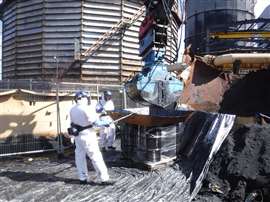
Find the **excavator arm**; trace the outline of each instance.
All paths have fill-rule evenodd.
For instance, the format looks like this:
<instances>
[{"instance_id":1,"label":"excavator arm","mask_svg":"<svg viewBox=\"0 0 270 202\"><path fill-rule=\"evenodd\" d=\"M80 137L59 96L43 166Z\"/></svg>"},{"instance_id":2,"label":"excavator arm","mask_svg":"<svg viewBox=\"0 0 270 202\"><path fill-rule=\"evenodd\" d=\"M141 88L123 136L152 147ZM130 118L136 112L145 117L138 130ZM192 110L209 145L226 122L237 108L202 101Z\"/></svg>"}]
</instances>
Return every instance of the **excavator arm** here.
<instances>
[{"instance_id":1,"label":"excavator arm","mask_svg":"<svg viewBox=\"0 0 270 202\"><path fill-rule=\"evenodd\" d=\"M171 58L168 61L166 50L169 44L168 39L169 33L173 26L180 27L181 21L173 10L175 0L146 0L144 2L146 9L146 16L140 27L139 36L139 53L142 58L144 65L141 72L131 79L125 84L126 90L128 95L133 101L154 107L155 106L159 108L157 111L164 109L173 108L176 106L176 102L180 96L183 86L181 81L177 79L174 75L167 71L166 64L173 62L175 61Z\"/></svg>"}]
</instances>

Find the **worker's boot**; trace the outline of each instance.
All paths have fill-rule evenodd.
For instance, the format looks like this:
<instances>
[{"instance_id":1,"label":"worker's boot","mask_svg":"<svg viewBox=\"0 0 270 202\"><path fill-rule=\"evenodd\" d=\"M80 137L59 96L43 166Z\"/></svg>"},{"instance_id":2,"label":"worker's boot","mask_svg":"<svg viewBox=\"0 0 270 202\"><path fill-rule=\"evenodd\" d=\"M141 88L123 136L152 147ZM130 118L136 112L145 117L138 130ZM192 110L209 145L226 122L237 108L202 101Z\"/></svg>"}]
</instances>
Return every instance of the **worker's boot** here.
<instances>
[{"instance_id":1,"label":"worker's boot","mask_svg":"<svg viewBox=\"0 0 270 202\"><path fill-rule=\"evenodd\" d=\"M84 185L88 184L87 180L80 180L80 184Z\"/></svg>"},{"instance_id":2,"label":"worker's boot","mask_svg":"<svg viewBox=\"0 0 270 202\"><path fill-rule=\"evenodd\" d=\"M104 147L102 147L101 150L101 152L106 152L106 148Z\"/></svg>"},{"instance_id":3,"label":"worker's boot","mask_svg":"<svg viewBox=\"0 0 270 202\"><path fill-rule=\"evenodd\" d=\"M102 180L101 185L107 186L105 185L114 185L116 182L112 180L107 180L109 181L103 181Z\"/></svg>"}]
</instances>

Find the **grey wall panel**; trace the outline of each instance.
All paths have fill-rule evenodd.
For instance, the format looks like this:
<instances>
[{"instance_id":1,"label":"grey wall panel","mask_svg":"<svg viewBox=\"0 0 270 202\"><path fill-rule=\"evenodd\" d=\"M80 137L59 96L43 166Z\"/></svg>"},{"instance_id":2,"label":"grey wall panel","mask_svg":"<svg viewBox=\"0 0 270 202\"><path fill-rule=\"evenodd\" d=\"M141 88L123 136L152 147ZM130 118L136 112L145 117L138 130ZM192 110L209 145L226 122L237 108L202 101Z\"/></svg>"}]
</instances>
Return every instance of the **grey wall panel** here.
<instances>
[{"instance_id":1,"label":"grey wall panel","mask_svg":"<svg viewBox=\"0 0 270 202\"><path fill-rule=\"evenodd\" d=\"M2 64L3 69L2 71L3 75L2 79L9 78L5 76L8 75L14 76L15 74L16 54L15 47L16 49L16 2L14 1L15 2L10 2L6 7L3 13L2 20L3 18L3 36L2 41L3 39L2 46L3 55Z\"/></svg>"},{"instance_id":2,"label":"grey wall panel","mask_svg":"<svg viewBox=\"0 0 270 202\"><path fill-rule=\"evenodd\" d=\"M62 33L52 32L47 32L43 31L43 37L47 39L61 39L63 38L63 34ZM69 33L65 33L65 38L72 39L77 38L75 37L79 37L79 33L75 32L67 32Z\"/></svg>"},{"instance_id":3,"label":"grey wall panel","mask_svg":"<svg viewBox=\"0 0 270 202\"><path fill-rule=\"evenodd\" d=\"M35 76L39 78L41 74L42 58L42 49L41 51L42 43L42 39L41 35L42 31L43 9L43 0L25 0L21 1L17 0L16 17L16 78L25 78L28 74L26 70L26 66L32 66L32 68L28 70L31 71L31 75L34 75L34 72L36 72Z\"/></svg>"},{"instance_id":4,"label":"grey wall panel","mask_svg":"<svg viewBox=\"0 0 270 202\"><path fill-rule=\"evenodd\" d=\"M81 26L80 20L81 18L81 1L75 0L44 0L44 9L43 32L43 59L42 57L43 65L43 74L48 78L55 78L57 64L54 58L56 55L58 62L59 72L69 67L74 60L74 44L75 38L80 38ZM79 70L78 68L77 75L80 74Z\"/></svg>"},{"instance_id":5,"label":"grey wall panel","mask_svg":"<svg viewBox=\"0 0 270 202\"><path fill-rule=\"evenodd\" d=\"M12 26L12 23L17 23L15 22L16 20L16 15L13 15L8 18L4 20L3 18L3 21L5 21L6 26L7 30L9 26Z\"/></svg>"},{"instance_id":6,"label":"grey wall panel","mask_svg":"<svg viewBox=\"0 0 270 202\"><path fill-rule=\"evenodd\" d=\"M17 28L18 32L20 30L30 30L38 28L43 28L42 27L42 21L40 20L38 20L38 22L25 23L19 24L17 22ZM40 30L41 33L41 29Z\"/></svg>"},{"instance_id":7,"label":"grey wall panel","mask_svg":"<svg viewBox=\"0 0 270 202\"><path fill-rule=\"evenodd\" d=\"M4 42L12 39L15 40L16 35L16 31L15 22L13 26L14 27L6 28L8 27L3 28L5 29L5 33L3 35L3 40Z\"/></svg>"},{"instance_id":8,"label":"grey wall panel","mask_svg":"<svg viewBox=\"0 0 270 202\"><path fill-rule=\"evenodd\" d=\"M43 20L43 15L37 15L39 16L35 16L35 18L28 18L30 17L26 18L17 19L17 24L20 25L24 24L31 23L39 22Z\"/></svg>"},{"instance_id":9,"label":"grey wall panel","mask_svg":"<svg viewBox=\"0 0 270 202\"><path fill-rule=\"evenodd\" d=\"M32 48L18 47L16 48L16 52L19 53L25 53L29 54L36 53L41 53L42 49L43 48L39 45L35 46L30 47Z\"/></svg>"},{"instance_id":10,"label":"grey wall panel","mask_svg":"<svg viewBox=\"0 0 270 202\"><path fill-rule=\"evenodd\" d=\"M40 4L44 1L42 0L17 0L17 4L20 8L21 9L26 9L27 11L31 11L31 8L36 6L37 4L40 8Z\"/></svg>"},{"instance_id":11,"label":"grey wall panel","mask_svg":"<svg viewBox=\"0 0 270 202\"><path fill-rule=\"evenodd\" d=\"M30 43L32 39L33 40L42 39L42 33L38 33L40 34L29 35L31 34L24 36L17 36L17 40L22 41L20 42L26 41L30 41Z\"/></svg>"},{"instance_id":12,"label":"grey wall panel","mask_svg":"<svg viewBox=\"0 0 270 202\"><path fill-rule=\"evenodd\" d=\"M47 51L55 51L55 53L63 51L74 51L74 45L70 43L71 44L61 44L59 43L55 45L56 44L48 44L47 40L44 40L43 46L42 51L43 49L45 56L47 53ZM58 56L57 54L54 56Z\"/></svg>"},{"instance_id":13,"label":"grey wall panel","mask_svg":"<svg viewBox=\"0 0 270 202\"><path fill-rule=\"evenodd\" d=\"M17 25L17 31L16 29L17 33L17 36L30 35L34 34L38 34L42 32L42 27L38 27L30 29L25 29L19 30Z\"/></svg>"},{"instance_id":14,"label":"grey wall panel","mask_svg":"<svg viewBox=\"0 0 270 202\"><path fill-rule=\"evenodd\" d=\"M26 41L20 42L21 41L17 42L16 46L17 50L19 48L31 49L33 47L41 47L42 43L41 39L37 39L37 40Z\"/></svg>"},{"instance_id":15,"label":"grey wall panel","mask_svg":"<svg viewBox=\"0 0 270 202\"><path fill-rule=\"evenodd\" d=\"M60 15L45 15L44 17L45 23L48 20L60 21L65 20L79 20L81 19L81 15L72 15L69 13L65 14L67 13L63 13Z\"/></svg>"},{"instance_id":16,"label":"grey wall panel","mask_svg":"<svg viewBox=\"0 0 270 202\"><path fill-rule=\"evenodd\" d=\"M70 66L74 59L74 45L75 39L80 39L81 52L83 52L96 43L99 38L123 18L132 17L142 5L142 1L122 0L25 0L11 0L2 7L3 31L3 68L4 78L26 78L55 79L56 69L56 62L54 58L56 56L59 62L60 72ZM127 29L123 36L114 36L83 62L76 64L75 68L65 75L64 78L81 79L88 82L111 83L118 83L134 72L141 70L142 64L138 49L139 45L138 35L139 27L143 18L142 16L134 25ZM175 47L171 52L175 53Z\"/></svg>"},{"instance_id":17,"label":"grey wall panel","mask_svg":"<svg viewBox=\"0 0 270 202\"><path fill-rule=\"evenodd\" d=\"M82 35L81 42L82 52L86 51L91 45L95 44L97 40L121 19L121 1L114 1L92 0L84 0L82 8ZM86 61L82 65L82 78L89 81L98 82L104 81L104 75L108 83L114 82L120 79L120 43L117 37L109 40L97 51L92 55L90 55Z\"/></svg>"},{"instance_id":18,"label":"grey wall panel","mask_svg":"<svg viewBox=\"0 0 270 202\"><path fill-rule=\"evenodd\" d=\"M11 74L11 66L16 72L16 78L30 75L35 77L44 79L49 78L44 68L55 66L55 60L53 60L54 55L58 57L60 66L66 66L74 60L74 38L79 38L80 36L81 2L74 0L15 0L5 5L2 19L4 23L3 44L3 55L7 60L3 62L3 69L7 69L8 75L14 78L14 74ZM49 74L54 78L55 71ZM27 72L27 66L29 66L29 70L32 73Z\"/></svg>"},{"instance_id":19,"label":"grey wall panel","mask_svg":"<svg viewBox=\"0 0 270 202\"><path fill-rule=\"evenodd\" d=\"M2 20L4 21L8 21L10 19L15 17L16 20L16 14L15 16L16 12L16 2L14 1L12 2L6 6L4 11L3 13Z\"/></svg>"},{"instance_id":20,"label":"grey wall panel","mask_svg":"<svg viewBox=\"0 0 270 202\"><path fill-rule=\"evenodd\" d=\"M40 8L39 10L27 11L26 10L24 14L21 10L20 13L17 13L17 14L19 17L19 19L22 19L34 17L42 15L42 11ZM18 11L19 8L15 11L19 12ZM21 4L16 5L18 6Z\"/></svg>"},{"instance_id":21,"label":"grey wall panel","mask_svg":"<svg viewBox=\"0 0 270 202\"><path fill-rule=\"evenodd\" d=\"M3 52L2 56L5 57L6 60L7 58L10 54L12 55L16 53L16 49L13 47L12 46L9 50L11 51L6 52L8 51Z\"/></svg>"},{"instance_id":22,"label":"grey wall panel","mask_svg":"<svg viewBox=\"0 0 270 202\"><path fill-rule=\"evenodd\" d=\"M139 28L143 19L144 19L144 14L141 18L130 27L126 30L122 39L122 47L121 49L122 53L121 57L122 55L121 62L122 60L121 69L121 77L122 81L126 80L126 78L133 74L141 70L142 64L141 57L139 57L139 38L138 40L139 32ZM123 18L129 18L133 16L140 8L143 4L129 0L124 0L123 3L122 8L122 12Z\"/></svg>"}]
</instances>

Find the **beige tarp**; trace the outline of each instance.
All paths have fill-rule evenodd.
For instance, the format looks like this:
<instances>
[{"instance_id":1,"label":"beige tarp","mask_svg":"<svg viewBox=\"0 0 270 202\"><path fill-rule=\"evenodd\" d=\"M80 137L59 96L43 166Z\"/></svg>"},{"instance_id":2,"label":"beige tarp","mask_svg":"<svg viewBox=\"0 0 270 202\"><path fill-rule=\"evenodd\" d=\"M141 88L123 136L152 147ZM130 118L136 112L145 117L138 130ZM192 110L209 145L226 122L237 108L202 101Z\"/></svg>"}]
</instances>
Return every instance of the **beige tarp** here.
<instances>
[{"instance_id":1,"label":"beige tarp","mask_svg":"<svg viewBox=\"0 0 270 202\"><path fill-rule=\"evenodd\" d=\"M44 136L49 138L53 138L57 136L57 116L56 97L56 93L39 93L31 91L18 89L20 90L15 90L3 92L0 92L0 139L4 139L10 136L29 134L32 134L38 136ZM62 133L66 131L70 123L69 120L69 111L71 107L74 103L73 99L73 95L67 94L59 94L60 101L59 104L60 108L61 128Z\"/></svg>"}]
</instances>

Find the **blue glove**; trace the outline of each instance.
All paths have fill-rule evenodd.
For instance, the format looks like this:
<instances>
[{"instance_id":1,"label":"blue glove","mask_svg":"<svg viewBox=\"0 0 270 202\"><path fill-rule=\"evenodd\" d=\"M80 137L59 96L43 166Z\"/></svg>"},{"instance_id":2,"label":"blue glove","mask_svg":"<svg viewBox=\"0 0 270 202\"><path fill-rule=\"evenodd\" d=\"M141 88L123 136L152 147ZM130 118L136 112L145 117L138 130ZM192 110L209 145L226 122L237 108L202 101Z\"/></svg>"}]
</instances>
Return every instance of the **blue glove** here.
<instances>
[{"instance_id":1,"label":"blue glove","mask_svg":"<svg viewBox=\"0 0 270 202\"><path fill-rule=\"evenodd\" d=\"M111 123L111 121L103 120L97 120L95 123L95 125L99 127L104 126L105 127L109 127L109 126Z\"/></svg>"}]
</instances>

